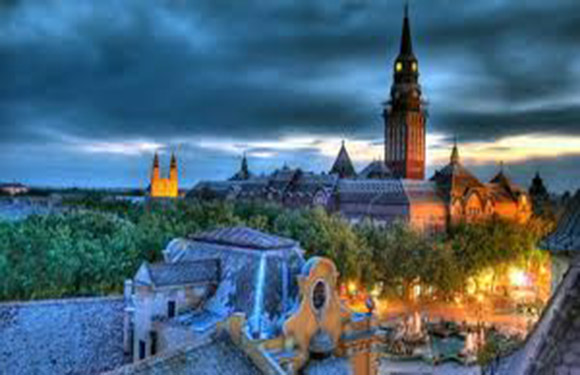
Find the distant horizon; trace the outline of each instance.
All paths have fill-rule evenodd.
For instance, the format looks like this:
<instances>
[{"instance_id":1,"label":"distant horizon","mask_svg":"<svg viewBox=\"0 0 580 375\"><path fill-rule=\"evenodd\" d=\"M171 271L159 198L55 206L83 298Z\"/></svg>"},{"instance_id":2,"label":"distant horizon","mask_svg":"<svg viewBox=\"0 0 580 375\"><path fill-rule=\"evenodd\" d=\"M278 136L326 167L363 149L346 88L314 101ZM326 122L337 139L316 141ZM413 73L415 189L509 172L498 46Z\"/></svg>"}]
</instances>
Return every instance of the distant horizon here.
<instances>
[{"instance_id":1,"label":"distant horizon","mask_svg":"<svg viewBox=\"0 0 580 375\"><path fill-rule=\"evenodd\" d=\"M548 190L552 194L561 195L567 191L573 194L580 189L580 179L572 177L568 180L569 184L563 184L555 185L549 181L550 172L557 173L557 171L546 171L549 173L542 173L542 169L534 169L525 164L504 164L504 170L509 177L522 188L527 191L536 173L539 172ZM22 183L32 188L39 189L71 189L94 190L139 190L146 191L148 187L149 170L142 178L146 186L135 185L107 184L106 181L99 181L101 184L76 183L78 184L56 183L49 184L38 182L32 182L24 180L18 180L0 179L0 183ZM194 180L183 180L180 175L179 191L185 191L190 190L198 183L202 181L217 181L226 179L234 175L238 170L241 157L233 159L235 168L231 170L229 174ZM487 182L501 170L501 165L481 165L465 164L465 166L484 182ZM330 160L328 168L321 170L311 170L288 163L282 163L276 166L271 164L269 168L258 170L252 168L252 158L249 157L250 171L257 175L267 175L286 165L291 168L299 168L307 172L322 173L327 173L332 163ZM429 180L436 170L441 169L445 164L441 164L434 167L427 165L427 174L425 180ZM366 164L354 161L355 167L358 173ZM162 161L162 174L168 171ZM513 174L514 170L520 173ZM513 178L518 175L521 178ZM182 167L181 162L178 166ZM149 164L147 168L152 167Z\"/></svg>"}]
</instances>

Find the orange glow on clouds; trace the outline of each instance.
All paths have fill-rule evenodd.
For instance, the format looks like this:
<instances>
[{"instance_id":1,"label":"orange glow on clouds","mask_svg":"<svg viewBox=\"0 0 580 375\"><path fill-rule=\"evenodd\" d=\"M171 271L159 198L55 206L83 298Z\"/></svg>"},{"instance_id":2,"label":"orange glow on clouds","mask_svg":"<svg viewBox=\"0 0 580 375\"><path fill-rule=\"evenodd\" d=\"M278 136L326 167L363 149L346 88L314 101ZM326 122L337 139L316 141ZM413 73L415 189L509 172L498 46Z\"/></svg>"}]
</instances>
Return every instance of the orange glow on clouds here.
<instances>
[{"instance_id":1,"label":"orange glow on clouds","mask_svg":"<svg viewBox=\"0 0 580 375\"><path fill-rule=\"evenodd\" d=\"M476 164L484 164L497 163L498 161L511 162L520 162L528 159L541 158L554 158L573 155L580 155L580 136L564 135L529 134L525 135L510 136L491 141L473 142L459 143L460 158L464 161ZM432 161L438 164L443 164L448 162L452 145L450 143L448 148L438 148L434 150L430 150L432 157Z\"/></svg>"},{"instance_id":2,"label":"orange glow on clouds","mask_svg":"<svg viewBox=\"0 0 580 375\"><path fill-rule=\"evenodd\" d=\"M572 155L580 155L580 136L533 134L506 136L492 141L486 141L458 143L461 160L473 164L494 164L500 161L509 162L517 162L537 158L553 158ZM278 152L286 152L303 149L312 149L329 158L334 158L337 154L343 139L335 137L317 136L291 137L274 140L237 143L233 141L213 140L204 140L197 143L202 148L212 149L235 154L240 154L246 150L256 149L261 151L250 152L252 157L268 158L275 157ZM427 136L427 165L441 165L448 163L453 143L449 137L439 133L432 133ZM360 162L368 162L378 159L383 159L384 149L380 142L365 140L346 140L346 147L353 161Z\"/></svg>"},{"instance_id":3,"label":"orange glow on clouds","mask_svg":"<svg viewBox=\"0 0 580 375\"><path fill-rule=\"evenodd\" d=\"M580 136L564 135L528 134L500 138L496 140L458 143L461 161L472 164L494 164L500 161L509 162L519 162L535 158L554 158L573 155L580 155ZM234 140L206 139L191 141L198 147L203 149L220 151L225 153L239 155L246 151L250 151L250 156L257 158L276 158L279 153L309 150L331 159L337 155L342 139L337 137L315 136L298 136L271 140L240 142ZM148 153L170 146L165 144L145 140L139 140L115 142L93 142L76 140L76 145L82 152L133 155ZM346 140L346 147L353 161L363 163L383 158L384 151L382 143L376 140ZM438 133L432 133L427 136L427 165L442 165L448 163L452 146L452 142L448 136Z\"/></svg>"}]
</instances>

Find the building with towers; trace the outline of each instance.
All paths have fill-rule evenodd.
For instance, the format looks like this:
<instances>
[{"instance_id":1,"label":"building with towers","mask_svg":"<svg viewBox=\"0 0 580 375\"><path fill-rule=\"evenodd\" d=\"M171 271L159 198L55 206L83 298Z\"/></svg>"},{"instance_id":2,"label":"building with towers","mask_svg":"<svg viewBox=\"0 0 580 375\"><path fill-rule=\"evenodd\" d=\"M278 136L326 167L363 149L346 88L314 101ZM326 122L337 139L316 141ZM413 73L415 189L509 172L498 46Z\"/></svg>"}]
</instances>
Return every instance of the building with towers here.
<instances>
[{"instance_id":1,"label":"building with towers","mask_svg":"<svg viewBox=\"0 0 580 375\"><path fill-rule=\"evenodd\" d=\"M409 11L406 5L404 13L400 48L393 65L393 82L389 98L384 107L383 114L385 127L384 160L376 160L357 173L345 143L341 145L334 163L327 173L314 173L285 166L268 175L258 176L251 174L245 154L238 172L227 181L201 181L187 195L204 199L268 201L276 202L288 207L305 207L320 206L331 212L338 213L353 224L369 219L377 225L387 225L397 220L405 222L421 232L442 232L450 225L462 222L474 222L496 216L511 220L526 221L531 215L531 204L528 193L512 183L503 168L488 182L482 182L462 164L459 147L456 142L451 151L449 163L441 168L429 179L425 180L426 158L426 113L419 80L419 64L413 51Z\"/></svg>"},{"instance_id":2,"label":"building with towers","mask_svg":"<svg viewBox=\"0 0 580 375\"><path fill-rule=\"evenodd\" d=\"M424 110L425 104L422 100L421 88L419 84L419 68L418 61L413 52L410 23L408 12L408 5L406 5L399 54L395 60L393 67L393 82L390 93L390 98L385 104L383 115L385 126L385 163L392 171L395 177L406 179L423 180L425 176L426 132L426 114Z\"/></svg>"},{"instance_id":3,"label":"building with towers","mask_svg":"<svg viewBox=\"0 0 580 375\"><path fill-rule=\"evenodd\" d=\"M178 179L178 171L177 160L174 153L171 157L169 172L169 177L161 177L161 173L158 154L155 153L152 167L149 192L151 198L175 198L179 196Z\"/></svg>"}]
</instances>

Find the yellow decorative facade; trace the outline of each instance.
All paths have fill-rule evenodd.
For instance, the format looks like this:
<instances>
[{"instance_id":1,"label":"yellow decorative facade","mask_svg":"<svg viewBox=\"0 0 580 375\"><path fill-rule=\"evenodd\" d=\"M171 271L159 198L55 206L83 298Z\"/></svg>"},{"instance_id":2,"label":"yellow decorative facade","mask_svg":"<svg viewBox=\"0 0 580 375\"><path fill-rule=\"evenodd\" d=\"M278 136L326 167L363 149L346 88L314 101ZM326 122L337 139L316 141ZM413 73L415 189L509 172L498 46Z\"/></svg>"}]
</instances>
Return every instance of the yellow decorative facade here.
<instances>
[{"instance_id":1,"label":"yellow decorative facade","mask_svg":"<svg viewBox=\"0 0 580 375\"><path fill-rule=\"evenodd\" d=\"M177 161L174 153L171 158L169 177L167 178L162 178L159 163L159 158L157 154L155 154L152 169L150 185L150 197L155 198L175 198L179 196L178 179L178 172Z\"/></svg>"}]
</instances>

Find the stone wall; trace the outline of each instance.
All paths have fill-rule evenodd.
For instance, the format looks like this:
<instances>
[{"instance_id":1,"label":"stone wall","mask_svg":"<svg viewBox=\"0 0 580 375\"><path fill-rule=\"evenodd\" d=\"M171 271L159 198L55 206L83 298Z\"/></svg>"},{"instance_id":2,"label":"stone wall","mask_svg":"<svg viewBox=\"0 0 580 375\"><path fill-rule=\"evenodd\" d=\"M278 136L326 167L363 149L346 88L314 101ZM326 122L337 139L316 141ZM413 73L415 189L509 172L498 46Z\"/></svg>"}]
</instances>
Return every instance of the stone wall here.
<instances>
[{"instance_id":1,"label":"stone wall","mask_svg":"<svg viewBox=\"0 0 580 375\"><path fill-rule=\"evenodd\" d=\"M45 375L62 374L77 375L94 374L113 369L125 363L123 348L123 326L124 304L122 297L104 297L102 298L91 298L5 303L0 303L0 375Z\"/></svg>"}]
</instances>

